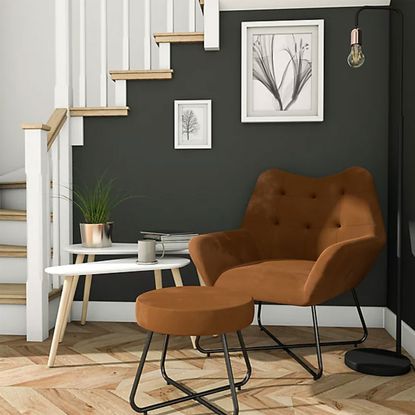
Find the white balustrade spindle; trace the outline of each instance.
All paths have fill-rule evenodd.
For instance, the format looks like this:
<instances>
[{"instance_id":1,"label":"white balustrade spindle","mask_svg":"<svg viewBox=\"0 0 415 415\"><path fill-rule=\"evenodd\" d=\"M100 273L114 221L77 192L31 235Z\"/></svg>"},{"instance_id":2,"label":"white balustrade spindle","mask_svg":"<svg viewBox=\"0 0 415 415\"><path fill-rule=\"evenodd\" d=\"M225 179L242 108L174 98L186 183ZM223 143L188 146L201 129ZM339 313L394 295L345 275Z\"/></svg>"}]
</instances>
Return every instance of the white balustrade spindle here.
<instances>
[{"instance_id":1,"label":"white balustrade spindle","mask_svg":"<svg viewBox=\"0 0 415 415\"><path fill-rule=\"evenodd\" d=\"M60 191L59 168L59 146L57 141L50 149L52 161L52 219L52 246L53 250L52 255L52 262L53 266L60 265ZM60 277L54 275L52 287L55 288L60 288L61 284ZM57 139L59 142L59 135Z\"/></svg>"},{"instance_id":2,"label":"white balustrade spindle","mask_svg":"<svg viewBox=\"0 0 415 415\"><path fill-rule=\"evenodd\" d=\"M123 0L123 8L122 31L122 69L126 70L130 69L130 8L130 4L129 0ZM117 106L127 106L127 84L125 80L116 80L115 83L115 98Z\"/></svg>"},{"instance_id":3,"label":"white balustrade spindle","mask_svg":"<svg viewBox=\"0 0 415 415\"><path fill-rule=\"evenodd\" d=\"M171 33L174 32L174 0L166 0L167 4L166 5L166 31Z\"/></svg>"},{"instance_id":4,"label":"white balustrade spindle","mask_svg":"<svg viewBox=\"0 0 415 415\"><path fill-rule=\"evenodd\" d=\"M102 107L106 107L108 102L108 98L107 71L107 0L101 0L100 9L101 9L100 18L100 104Z\"/></svg>"},{"instance_id":5,"label":"white balustrade spindle","mask_svg":"<svg viewBox=\"0 0 415 415\"><path fill-rule=\"evenodd\" d=\"M79 17L79 25L80 23L79 32L79 107L86 107L86 0L80 0Z\"/></svg>"},{"instance_id":6,"label":"white balustrade spindle","mask_svg":"<svg viewBox=\"0 0 415 415\"><path fill-rule=\"evenodd\" d=\"M188 18L189 32L195 32L196 30L196 5L195 0L188 0L188 10L189 8L188 14Z\"/></svg>"},{"instance_id":7,"label":"white balustrade spindle","mask_svg":"<svg viewBox=\"0 0 415 415\"><path fill-rule=\"evenodd\" d=\"M152 44L151 21L151 0L145 0L144 8L145 6L144 15L144 69L149 70L151 69L151 48Z\"/></svg>"}]
</instances>

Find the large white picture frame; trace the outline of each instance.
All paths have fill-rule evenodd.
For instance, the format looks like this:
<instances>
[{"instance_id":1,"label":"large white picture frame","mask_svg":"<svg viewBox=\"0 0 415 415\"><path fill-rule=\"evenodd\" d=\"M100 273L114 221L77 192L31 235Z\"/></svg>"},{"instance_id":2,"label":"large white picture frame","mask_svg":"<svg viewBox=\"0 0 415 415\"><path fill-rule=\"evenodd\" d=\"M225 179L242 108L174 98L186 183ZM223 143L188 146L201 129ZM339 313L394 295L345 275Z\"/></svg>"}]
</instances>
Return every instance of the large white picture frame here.
<instances>
[{"instance_id":1,"label":"large white picture frame","mask_svg":"<svg viewBox=\"0 0 415 415\"><path fill-rule=\"evenodd\" d=\"M174 107L175 130L174 141L174 149L212 149L211 118L211 100L174 100Z\"/></svg>"},{"instance_id":2,"label":"large white picture frame","mask_svg":"<svg viewBox=\"0 0 415 415\"><path fill-rule=\"evenodd\" d=\"M241 122L318 122L323 121L324 101L324 20L268 21L242 22L241 63Z\"/></svg>"}]
</instances>

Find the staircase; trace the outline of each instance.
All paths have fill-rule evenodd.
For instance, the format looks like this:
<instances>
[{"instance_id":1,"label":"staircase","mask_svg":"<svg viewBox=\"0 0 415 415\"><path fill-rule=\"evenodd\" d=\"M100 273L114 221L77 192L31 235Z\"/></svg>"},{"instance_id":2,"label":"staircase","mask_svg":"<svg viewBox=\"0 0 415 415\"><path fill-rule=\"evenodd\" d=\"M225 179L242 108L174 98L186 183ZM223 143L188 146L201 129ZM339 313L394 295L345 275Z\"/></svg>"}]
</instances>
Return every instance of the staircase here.
<instances>
[{"instance_id":1,"label":"staircase","mask_svg":"<svg viewBox=\"0 0 415 415\"><path fill-rule=\"evenodd\" d=\"M23 171L17 171L0 178L0 326L2 334L26 335L26 305L27 295L26 291L27 271L26 222L27 218L26 211L26 183ZM49 303L60 296L61 288L52 288L49 292ZM57 299L52 308L57 309ZM52 309L51 317L55 316Z\"/></svg>"},{"instance_id":2,"label":"staircase","mask_svg":"<svg viewBox=\"0 0 415 415\"><path fill-rule=\"evenodd\" d=\"M26 168L0 178L0 334L26 334L28 341L41 341L48 337L48 331L54 324L62 284L58 275L50 278L43 272L47 266L71 263L72 259L65 249L72 241L72 206L65 198L71 197L72 169L72 146L82 146L84 142L83 117L127 117L130 109L127 103L127 81L154 80L171 80L174 75L170 60L170 44L200 43L207 50L219 50L219 0L188 0L187 4L166 0L166 32L151 30L153 1L145 0L139 4L144 5L144 30L143 39L144 47L143 68L131 69L131 55L136 52L130 47L131 27L137 21L137 16L131 16L133 1L121 0L118 5L122 10L122 63L119 69L108 69L109 17L107 0L99 0L99 10L94 11L100 22L99 61L99 73L95 73L92 81L87 73L87 16L86 0L55 0L56 32L55 108L46 124L24 124ZM175 13L183 13L182 7L188 7L188 31L174 31ZM87 83L98 80L97 100L87 99ZM196 31L196 13L201 17L203 10L204 32ZM70 16L76 11L80 23L79 27L72 26ZM72 55L79 52L79 66L72 66ZM156 47L159 55L152 56Z\"/></svg>"}]
</instances>

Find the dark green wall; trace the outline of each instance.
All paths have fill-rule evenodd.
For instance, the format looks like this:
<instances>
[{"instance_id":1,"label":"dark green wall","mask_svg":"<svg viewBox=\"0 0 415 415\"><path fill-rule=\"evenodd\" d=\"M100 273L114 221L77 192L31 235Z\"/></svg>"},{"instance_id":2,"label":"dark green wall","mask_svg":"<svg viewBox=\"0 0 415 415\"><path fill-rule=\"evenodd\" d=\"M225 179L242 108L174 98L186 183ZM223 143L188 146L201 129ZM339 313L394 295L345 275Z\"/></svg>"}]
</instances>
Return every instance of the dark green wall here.
<instances>
[{"instance_id":1,"label":"dark green wall","mask_svg":"<svg viewBox=\"0 0 415 415\"><path fill-rule=\"evenodd\" d=\"M370 53L365 66L359 71L348 68L346 58L349 51L349 35L354 22L354 9L315 9L311 10L236 12L222 12L221 17L221 50L217 52L204 52L202 45L173 45L172 50L172 66L175 72L173 81L141 81L128 83L128 101L131 111L127 118L105 118L85 119L85 146L73 150L75 182L98 176L105 170L110 177L117 177L120 189L145 197L126 203L114 212L116 241L136 241L139 229L211 231L238 227L257 176L265 169L276 167L302 174L316 176L331 174L354 165L364 166L372 172L376 181L385 218L387 213L388 149L388 96L389 92L388 19L385 15L372 16L365 24L365 43ZM240 27L242 21L261 20L309 19L325 19L325 121L321 123L278 123L244 124L240 123ZM175 99L212 99L213 150L173 150L173 103ZM154 287L151 274L131 275L96 278L92 290L92 300L131 301L142 291ZM374 269L359 287L362 303L368 305L386 305L386 254L382 253ZM183 273L189 284L195 282L194 269L190 268ZM336 304L350 304L350 297L337 299ZM74 239L79 240L78 230L75 226ZM80 217L76 212L74 220L79 223Z\"/></svg>"},{"instance_id":2,"label":"dark green wall","mask_svg":"<svg viewBox=\"0 0 415 415\"><path fill-rule=\"evenodd\" d=\"M413 77L415 41L412 24L415 24L415 2L411 0L392 0L392 6L399 8L403 11L405 20L405 35L404 54L405 58L404 71L404 111L405 115L404 138L404 177L403 200L403 243L402 247L403 275L402 317L405 322L415 329L415 308L414 304L415 286L415 260L411 253L408 224L410 220L415 220L415 188L414 184L415 172L414 156L415 152L415 108L414 104L415 88L415 81ZM390 90L391 94L390 133L391 140L390 147L390 186L391 190L390 209L390 219L389 224L390 230L389 263L388 306L396 312L396 281L394 277L394 256L396 252L395 233L395 224L396 200L395 186L397 173L395 160L396 156L396 140L400 123L399 106L399 84L400 74L398 54L400 43L400 24L396 16L392 16L391 45L391 75Z\"/></svg>"}]
</instances>

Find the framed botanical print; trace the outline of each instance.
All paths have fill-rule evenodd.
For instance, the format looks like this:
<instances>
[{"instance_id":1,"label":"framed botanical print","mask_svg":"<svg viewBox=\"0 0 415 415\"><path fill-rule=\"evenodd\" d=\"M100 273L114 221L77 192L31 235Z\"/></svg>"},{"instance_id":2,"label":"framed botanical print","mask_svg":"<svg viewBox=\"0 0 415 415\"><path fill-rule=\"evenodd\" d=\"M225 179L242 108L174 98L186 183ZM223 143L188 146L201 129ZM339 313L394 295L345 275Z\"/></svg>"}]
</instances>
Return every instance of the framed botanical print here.
<instances>
[{"instance_id":1,"label":"framed botanical print","mask_svg":"<svg viewBox=\"0 0 415 415\"><path fill-rule=\"evenodd\" d=\"M175 100L174 103L175 109L174 113L175 121L175 128L174 149L212 149L211 124L211 100Z\"/></svg>"},{"instance_id":2,"label":"framed botanical print","mask_svg":"<svg viewBox=\"0 0 415 415\"><path fill-rule=\"evenodd\" d=\"M294 20L292 21L259 21L242 23L241 96L241 122L300 122L323 121L324 81L324 20Z\"/></svg>"}]
</instances>

